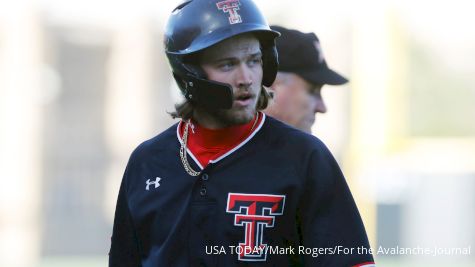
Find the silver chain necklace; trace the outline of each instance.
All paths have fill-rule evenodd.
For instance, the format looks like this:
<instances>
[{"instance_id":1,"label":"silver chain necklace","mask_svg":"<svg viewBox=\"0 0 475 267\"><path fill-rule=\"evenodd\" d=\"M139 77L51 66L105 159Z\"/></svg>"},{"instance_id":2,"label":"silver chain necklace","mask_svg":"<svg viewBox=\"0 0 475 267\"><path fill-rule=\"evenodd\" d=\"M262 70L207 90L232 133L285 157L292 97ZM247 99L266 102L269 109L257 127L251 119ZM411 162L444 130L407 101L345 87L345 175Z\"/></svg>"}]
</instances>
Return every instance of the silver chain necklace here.
<instances>
[{"instance_id":1,"label":"silver chain necklace","mask_svg":"<svg viewBox=\"0 0 475 267\"><path fill-rule=\"evenodd\" d=\"M180 157L185 170L188 174L195 177L195 176L199 176L201 173L201 171L195 171L190 165L187 159L186 150L187 152L187 144L189 127L191 123L191 120L188 120L185 125L185 127L183 137L180 148ZM253 125L250 131L252 133L255 127L258 120L258 113L253 124Z\"/></svg>"},{"instance_id":2,"label":"silver chain necklace","mask_svg":"<svg viewBox=\"0 0 475 267\"><path fill-rule=\"evenodd\" d=\"M183 165L187 173L192 176L199 176L201 172L195 171L190 165L187 159L186 153L187 147L188 132L189 126L191 123L189 119L186 123L184 131L183 138L180 149L180 157Z\"/></svg>"}]
</instances>

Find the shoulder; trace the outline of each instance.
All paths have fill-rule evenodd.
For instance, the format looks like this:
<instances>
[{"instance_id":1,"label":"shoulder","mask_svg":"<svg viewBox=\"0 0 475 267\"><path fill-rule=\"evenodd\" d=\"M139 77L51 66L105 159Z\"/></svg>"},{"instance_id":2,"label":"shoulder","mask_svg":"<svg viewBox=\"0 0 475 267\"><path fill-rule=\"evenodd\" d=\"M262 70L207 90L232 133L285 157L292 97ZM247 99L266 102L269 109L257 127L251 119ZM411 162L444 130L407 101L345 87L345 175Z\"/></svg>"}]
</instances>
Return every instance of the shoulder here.
<instances>
[{"instance_id":1,"label":"shoulder","mask_svg":"<svg viewBox=\"0 0 475 267\"><path fill-rule=\"evenodd\" d=\"M179 158L171 156L175 152L178 156L179 146L179 141L177 137L177 123L163 132L152 138L143 142L134 149L130 156L124 173L123 180L127 191L137 185L137 181L148 175L150 172L155 173L160 168L174 164L174 159ZM139 184L143 184L142 180Z\"/></svg>"},{"instance_id":2,"label":"shoulder","mask_svg":"<svg viewBox=\"0 0 475 267\"><path fill-rule=\"evenodd\" d=\"M335 159L325 144L317 137L292 127L271 117L267 116L265 125L263 126L262 138L267 144L267 148L270 154L277 154L280 160L278 161L287 160L297 162L301 169L304 169L309 171L316 170L316 171L326 169L339 169Z\"/></svg>"},{"instance_id":3,"label":"shoulder","mask_svg":"<svg viewBox=\"0 0 475 267\"><path fill-rule=\"evenodd\" d=\"M342 175L341 171L334 157L324 143L317 137L306 133L283 123L271 117L266 117L266 122L263 128L261 141L267 142L266 151L267 158L280 164L292 164L297 173L306 180L306 184L310 186L318 183L319 190L326 190L334 185L335 179L339 179Z\"/></svg>"},{"instance_id":4,"label":"shoulder","mask_svg":"<svg viewBox=\"0 0 475 267\"><path fill-rule=\"evenodd\" d=\"M130 157L129 164L133 161L140 161L152 155L157 155L164 152L172 149L176 150L177 146L179 143L177 136L177 129L178 123L176 123L164 131L154 137L143 142L135 148Z\"/></svg>"},{"instance_id":5,"label":"shoulder","mask_svg":"<svg viewBox=\"0 0 475 267\"><path fill-rule=\"evenodd\" d=\"M328 150L324 143L317 137L313 135L306 133L269 116L266 115L266 120L263 129L263 134L274 146L281 147L281 146L285 147L287 146L301 152L306 151L310 152L314 150L324 151L328 151Z\"/></svg>"}]
</instances>

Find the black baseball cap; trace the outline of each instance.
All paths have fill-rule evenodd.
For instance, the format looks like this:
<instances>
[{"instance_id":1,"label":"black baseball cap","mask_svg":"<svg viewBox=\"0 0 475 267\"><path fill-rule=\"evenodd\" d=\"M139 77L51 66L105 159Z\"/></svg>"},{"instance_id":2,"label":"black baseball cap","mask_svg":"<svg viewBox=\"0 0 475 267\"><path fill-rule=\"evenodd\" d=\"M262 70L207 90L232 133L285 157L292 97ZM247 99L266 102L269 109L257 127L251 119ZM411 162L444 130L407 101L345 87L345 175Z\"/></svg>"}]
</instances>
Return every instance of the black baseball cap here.
<instances>
[{"instance_id":1,"label":"black baseball cap","mask_svg":"<svg viewBox=\"0 0 475 267\"><path fill-rule=\"evenodd\" d=\"M322 52L319 40L314 33L304 33L297 30L289 29L279 26L273 25L270 29L280 32L281 36L275 40L278 53L279 63L279 71L295 73L309 82L313 84L319 84L340 85L349 82L346 78L329 68L326 62Z\"/></svg>"}]
</instances>

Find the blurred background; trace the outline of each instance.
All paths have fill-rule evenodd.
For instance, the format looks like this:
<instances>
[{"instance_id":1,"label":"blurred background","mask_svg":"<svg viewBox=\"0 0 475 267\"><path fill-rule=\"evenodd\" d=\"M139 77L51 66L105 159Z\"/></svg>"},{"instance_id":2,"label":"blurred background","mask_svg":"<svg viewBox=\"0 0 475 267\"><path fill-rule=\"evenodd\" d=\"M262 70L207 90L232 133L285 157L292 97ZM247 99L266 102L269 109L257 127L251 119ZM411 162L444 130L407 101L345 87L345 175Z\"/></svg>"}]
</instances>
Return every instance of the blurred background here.
<instances>
[{"instance_id":1,"label":"blurred background","mask_svg":"<svg viewBox=\"0 0 475 267\"><path fill-rule=\"evenodd\" d=\"M131 151L142 141L154 136L174 123L167 113L180 98L164 55L162 41L164 25L171 11L179 2L174 0L96 0L70 1L48 0L26 1L0 1L0 267L106 266L116 199L122 174ZM379 266L475 266L475 29L474 2L469 0L434 1L416 0L307 1L299 0L255 0L270 22L318 34L329 66L351 79L349 84L337 87L325 86L323 92L329 111L319 117L313 132L325 142L341 164L363 217ZM380 252L381 248L426 248L438 254L418 253L408 255Z\"/></svg>"}]
</instances>

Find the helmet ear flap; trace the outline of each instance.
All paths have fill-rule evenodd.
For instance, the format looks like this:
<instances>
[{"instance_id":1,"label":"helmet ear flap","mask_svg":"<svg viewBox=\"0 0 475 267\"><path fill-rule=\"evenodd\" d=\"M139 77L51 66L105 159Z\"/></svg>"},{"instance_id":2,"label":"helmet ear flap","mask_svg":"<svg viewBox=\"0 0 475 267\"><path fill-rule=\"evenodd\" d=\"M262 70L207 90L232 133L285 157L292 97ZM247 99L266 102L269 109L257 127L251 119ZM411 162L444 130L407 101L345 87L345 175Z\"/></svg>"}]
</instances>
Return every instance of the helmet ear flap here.
<instances>
[{"instance_id":1,"label":"helmet ear flap","mask_svg":"<svg viewBox=\"0 0 475 267\"><path fill-rule=\"evenodd\" d=\"M183 57L174 68L173 75L184 97L189 101L197 105L212 109L228 109L232 107L233 97L233 88L228 84L207 80L207 76L204 70L200 67L198 54L191 54Z\"/></svg>"},{"instance_id":2,"label":"helmet ear flap","mask_svg":"<svg viewBox=\"0 0 475 267\"><path fill-rule=\"evenodd\" d=\"M276 77L278 69L278 54L275 45L268 45L262 48L262 54L263 68L264 72L263 75L262 84L267 87L270 87L273 83ZM272 42L274 42L273 39Z\"/></svg>"},{"instance_id":3,"label":"helmet ear flap","mask_svg":"<svg viewBox=\"0 0 475 267\"><path fill-rule=\"evenodd\" d=\"M211 82L208 80L190 75L182 76L173 73L173 75L180 87L184 96L187 100L200 106L215 110L218 109L228 109L232 107L233 101L233 91L232 87L228 84L217 82L215 81Z\"/></svg>"},{"instance_id":4,"label":"helmet ear flap","mask_svg":"<svg viewBox=\"0 0 475 267\"><path fill-rule=\"evenodd\" d=\"M207 80L207 76L203 69L199 66L197 58L193 54L192 57L184 60L184 62L179 64L180 66L173 71L173 76L177 83L184 97L189 101L197 105L212 109L228 109L232 107L233 99L233 88L228 84Z\"/></svg>"},{"instance_id":5,"label":"helmet ear flap","mask_svg":"<svg viewBox=\"0 0 475 267\"><path fill-rule=\"evenodd\" d=\"M261 47L263 67L262 85L269 87L272 85L276 77L278 69L278 54L275 42L275 38L269 38L262 35L256 34L256 36L259 40Z\"/></svg>"},{"instance_id":6,"label":"helmet ear flap","mask_svg":"<svg viewBox=\"0 0 475 267\"><path fill-rule=\"evenodd\" d=\"M173 76L184 96L188 99L187 94L187 88L189 88L190 77L194 77L199 78L206 79L206 74L203 69L199 67L199 60L197 54L191 54L174 57L174 62L170 61L173 70L172 72Z\"/></svg>"}]
</instances>

